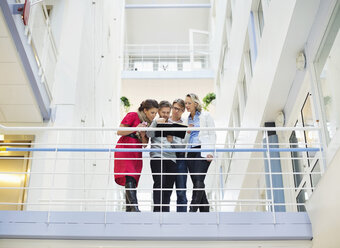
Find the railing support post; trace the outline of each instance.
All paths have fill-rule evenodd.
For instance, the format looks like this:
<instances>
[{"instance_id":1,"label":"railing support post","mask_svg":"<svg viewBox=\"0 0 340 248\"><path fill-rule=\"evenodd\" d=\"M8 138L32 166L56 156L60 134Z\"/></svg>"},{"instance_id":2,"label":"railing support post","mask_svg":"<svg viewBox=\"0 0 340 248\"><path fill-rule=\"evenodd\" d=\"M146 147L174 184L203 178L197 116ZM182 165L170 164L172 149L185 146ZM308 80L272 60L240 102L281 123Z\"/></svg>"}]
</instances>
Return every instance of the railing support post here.
<instances>
[{"instance_id":1,"label":"railing support post","mask_svg":"<svg viewBox=\"0 0 340 248\"><path fill-rule=\"evenodd\" d=\"M270 155L269 142L269 138L268 131L265 131L266 140L266 144L267 152L266 150L268 163L269 172L270 182L271 200L271 205L273 216L273 223L276 224L275 204L274 201L274 194L272 178L271 164Z\"/></svg>"}]
</instances>

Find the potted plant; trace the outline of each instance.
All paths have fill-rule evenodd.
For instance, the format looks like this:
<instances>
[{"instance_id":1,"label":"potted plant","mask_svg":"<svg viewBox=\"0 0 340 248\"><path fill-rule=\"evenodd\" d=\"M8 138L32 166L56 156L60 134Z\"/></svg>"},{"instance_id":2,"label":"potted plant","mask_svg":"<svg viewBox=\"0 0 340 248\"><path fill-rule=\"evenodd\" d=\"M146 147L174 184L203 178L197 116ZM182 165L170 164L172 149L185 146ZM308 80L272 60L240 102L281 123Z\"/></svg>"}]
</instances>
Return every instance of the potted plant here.
<instances>
[{"instance_id":1,"label":"potted plant","mask_svg":"<svg viewBox=\"0 0 340 248\"><path fill-rule=\"evenodd\" d=\"M214 93L208 93L203 99L203 109L207 111L208 111L208 107L211 103L212 101L216 99L216 94Z\"/></svg>"},{"instance_id":2,"label":"potted plant","mask_svg":"<svg viewBox=\"0 0 340 248\"><path fill-rule=\"evenodd\" d=\"M126 112L128 112L130 108L131 105L128 98L124 96L123 95L120 99L123 106Z\"/></svg>"}]
</instances>

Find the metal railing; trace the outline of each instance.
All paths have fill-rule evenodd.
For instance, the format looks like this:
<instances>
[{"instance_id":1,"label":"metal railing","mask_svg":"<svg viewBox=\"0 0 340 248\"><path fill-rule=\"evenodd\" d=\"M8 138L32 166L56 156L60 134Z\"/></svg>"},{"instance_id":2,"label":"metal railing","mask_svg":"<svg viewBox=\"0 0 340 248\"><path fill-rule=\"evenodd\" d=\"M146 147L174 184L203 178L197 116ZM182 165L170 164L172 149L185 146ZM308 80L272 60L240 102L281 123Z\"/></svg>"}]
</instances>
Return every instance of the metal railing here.
<instances>
[{"instance_id":1,"label":"metal railing","mask_svg":"<svg viewBox=\"0 0 340 248\"><path fill-rule=\"evenodd\" d=\"M142 45L132 44L125 45L123 70L128 71L178 71L185 71L208 70L210 69L210 53L208 44L196 44L192 45L186 44L144 44Z\"/></svg>"},{"instance_id":2,"label":"metal railing","mask_svg":"<svg viewBox=\"0 0 340 248\"><path fill-rule=\"evenodd\" d=\"M25 30L28 41L32 48L37 64L39 68L39 75L49 94L50 99L52 99L52 95L53 86L55 79L55 72L58 54L55 39L52 30L49 16L49 12L46 5L44 1L37 1L32 3L30 9L30 16L28 24Z\"/></svg>"},{"instance_id":3,"label":"metal railing","mask_svg":"<svg viewBox=\"0 0 340 248\"><path fill-rule=\"evenodd\" d=\"M0 132L4 133L4 141L0 141L0 195L17 194L18 198L14 201L0 201L0 209L50 211L125 211L125 188L114 184L114 175L123 174L114 172L114 160L125 160L125 158L114 158L114 152L143 152L143 171L139 173L126 173L130 175L137 174L141 176L137 189L138 205L142 211L151 211L155 205L152 200L152 192L168 190L173 190L170 204L158 203L162 207L167 204L171 211L176 211L176 190L185 190L188 200L187 207L189 207L192 193L197 189L193 188L190 176L203 173L158 173L162 178L171 175L188 175L187 188L167 189L162 187L154 190L152 178L156 174L151 172L149 164L150 160L169 160L169 158L152 158L146 155L150 152L210 152L215 155L206 175L206 191L209 204L201 204L197 206L209 206L211 211L221 212L226 211L267 211L271 212L304 211L304 203L316 187L315 178L320 178L324 171L324 158L322 145L319 141L290 143L286 141L292 132L299 131L319 134L320 128L188 128L187 130L216 132L219 137L229 132L238 132L238 137L232 145L227 143L203 144L202 149L182 148L170 148L161 143L161 149L146 148L116 148L117 140L116 132L120 130L147 131L185 130L181 128L97 128L83 127L79 128L57 127L5 127L0 125ZM35 142L6 142L6 135L25 134L35 135ZM15 160L26 161L27 165L19 172L3 166L5 161L10 162ZM279 135L281 142L272 142L270 135L274 131ZM293 169L297 160L302 165L303 171ZM198 160L206 158L185 158L180 159L186 161ZM300 183L295 180L295 176L301 176ZM42 142L42 137L49 137Z\"/></svg>"}]
</instances>

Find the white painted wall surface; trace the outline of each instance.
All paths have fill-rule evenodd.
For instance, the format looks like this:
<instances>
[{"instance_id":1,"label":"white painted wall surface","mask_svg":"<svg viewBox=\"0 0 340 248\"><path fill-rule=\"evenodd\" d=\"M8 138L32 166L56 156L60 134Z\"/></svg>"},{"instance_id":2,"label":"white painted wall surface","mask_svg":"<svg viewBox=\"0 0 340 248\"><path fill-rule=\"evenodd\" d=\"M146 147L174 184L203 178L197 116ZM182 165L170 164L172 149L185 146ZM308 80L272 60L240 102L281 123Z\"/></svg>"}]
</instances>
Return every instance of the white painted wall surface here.
<instances>
[{"instance_id":1,"label":"white painted wall surface","mask_svg":"<svg viewBox=\"0 0 340 248\"><path fill-rule=\"evenodd\" d=\"M328 168L327 170L320 180L316 189L307 203L306 207L312 224L313 236L313 248L321 248L325 247L330 248L335 248L340 247L340 236L339 238L340 220L339 212L340 204L340 198L338 197L340 194L339 180L340 168L339 164L340 158L340 151L338 151L335 156L332 162L328 164Z\"/></svg>"},{"instance_id":2,"label":"white painted wall surface","mask_svg":"<svg viewBox=\"0 0 340 248\"><path fill-rule=\"evenodd\" d=\"M248 99L243 112L241 112L241 127L256 127L263 126L265 121L274 121L276 117L277 112L285 106L289 90L294 79L296 71L295 60L297 52L302 49L308 37L318 7L319 1L295 1L273 1L267 2L263 1L263 4L267 4L265 16L266 16L264 29L258 47L258 53L251 80L248 84ZM217 115L228 123L232 115L232 111L237 101L236 97L239 92L238 85L243 67L241 63L244 53L244 46L247 32L249 16L251 9L251 1L236 1L232 4L233 20L229 40L229 49L226 56L227 62L225 66L224 76L216 87L217 96L224 96L217 98L216 111ZM261 142L262 138L262 134L243 132L238 138L237 143L243 142L248 143ZM230 173L241 173L246 171L248 167L247 159L241 162L236 160L232 162ZM241 186L242 179L229 177L226 186L232 188ZM227 191L224 198L229 199L238 199L238 193L230 194ZM235 158L241 158L245 159L250 157L245 154L236 154ZM226 10L220 12L222 16ZM219 44L213 44L213 46L219 46ZM221 30L214 33L221 33Z\"/></svg>"},{"instance_id":3,"label":"white painted wall surface","mask_svg":"<svg viewBox=\"0 0 340 248\"><path fill-rule=\"evenodd\" d=\"M53 114L52 121L47 125L54 127L116 127L119 122L120 68L120 60L123 49L122 41L123 13L124 1L117 1L103 0L91 1L74 0L59 3L63 5L63 14L56 15L54 21L59 22L60 35L59 54L56 72L55 92L53 106ZM113 182L112 176L105 176L93 175L93 173L106 173L113 172L113 163L108 154L94 153L70 153L58 154L56 161L54 153L35 153L33 158L44 158L44 160L33 160L31 172L52 172L83 173L76 176L61 174L50 176L36 174L31 176L29 187L84 188L118 188ZM48 147L55 147L57 142L64 147L81 147L83 143L97 144L97 147L113 148L113 144L116 138L113 132L92 132L72 131L58 132L36 132L36 143L53 144ZM108 190L93 191L83 190L57 190L53 191L41 190L29 190L28 203L45 202L59 200L79 199L83 198L90 199L116 198L116 191ZM93 207L85 204L81 206L58 207L55 203L50 209L62 210L66 209L73 210L105 210L104 206ZM27 209L46 209L46 207L32 206ZM51 160L45 160L51 156L55 158Z\"/></svg>"}]
</instances>

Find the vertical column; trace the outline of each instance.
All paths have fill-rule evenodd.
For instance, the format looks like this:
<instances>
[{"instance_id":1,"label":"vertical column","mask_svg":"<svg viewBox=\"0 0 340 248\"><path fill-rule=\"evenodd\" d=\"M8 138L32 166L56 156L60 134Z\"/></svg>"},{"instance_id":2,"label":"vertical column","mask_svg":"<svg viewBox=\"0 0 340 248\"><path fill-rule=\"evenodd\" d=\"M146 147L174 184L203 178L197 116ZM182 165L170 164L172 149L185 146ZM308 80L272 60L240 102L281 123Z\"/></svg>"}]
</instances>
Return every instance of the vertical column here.
<instances>
[{"instance_id":1,"label":"vertical column","mask_svg":"<svg viewBox=\"0 0 340 248\"><path fill-rule=\"evenodd\" d=\"M284 204L285 200L283 186L282 172L279 152L269 151L269 156L270 164L266 152L264 152L264 156L265 172L271 174L266 174L266 181L267 191L267 198L272 200L274 204ZM279 148L278 141L278 137L275 131L268 131L268 138L269 148ZM275 212L285 212L287 208L283 205L274 205ZM269 122L264 124L267 127L275 127L275 123ZM263 140L263 147L267 149L267 140L265 137ZM271 187L273 187L273 191L270 190ZM271 191L273 193L273 197L272 195Z\"/></svg>"}]
</instances>

